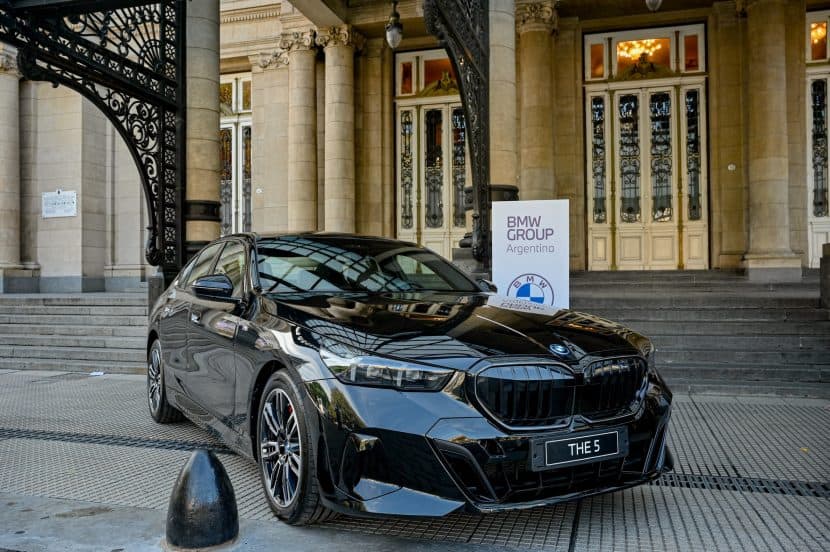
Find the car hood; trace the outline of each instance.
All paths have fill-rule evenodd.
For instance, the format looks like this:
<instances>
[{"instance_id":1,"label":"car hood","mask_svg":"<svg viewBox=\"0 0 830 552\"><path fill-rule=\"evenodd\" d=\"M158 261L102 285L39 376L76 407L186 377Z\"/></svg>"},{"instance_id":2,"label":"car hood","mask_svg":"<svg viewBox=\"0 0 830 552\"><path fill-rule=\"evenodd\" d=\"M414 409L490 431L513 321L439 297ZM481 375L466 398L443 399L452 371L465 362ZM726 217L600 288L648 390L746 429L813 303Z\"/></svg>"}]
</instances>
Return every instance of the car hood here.
<instances>
[{"instance_id":1,"label":"car hood","mask_svg":"<svg viewBox=\"0 0 830 552\"><path fill-rule=\"evenodd\" d=\"M315 293L280 294L266 297L263 306L265 311L310 332L310 338L323 347L328 339L351 346L370 354L467 370L483 358L527 356L542 357L575 363L588 355L611 354L620 355L639 354L648 344L647 338L620 325L591 315L488 294L424 292L417 293L362 294L356 293L334 295Z\"/></svg>"}]
</instances>

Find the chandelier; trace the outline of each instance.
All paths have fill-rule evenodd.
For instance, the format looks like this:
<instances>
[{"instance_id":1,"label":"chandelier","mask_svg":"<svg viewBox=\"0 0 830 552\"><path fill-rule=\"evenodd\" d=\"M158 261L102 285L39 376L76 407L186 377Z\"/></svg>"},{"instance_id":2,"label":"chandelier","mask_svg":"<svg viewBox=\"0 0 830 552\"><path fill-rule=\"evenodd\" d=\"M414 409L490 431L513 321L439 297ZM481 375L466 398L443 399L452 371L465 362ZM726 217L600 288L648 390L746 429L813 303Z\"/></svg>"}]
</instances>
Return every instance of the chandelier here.
<instances>
[{"instance_id":1,"label":"chandelier","mask_svg":"<svg viewBox=\"0 0 830 552\"><path fill-rule=\"evenodd\" d=\"M646 39L642 40L638 40L622 42L617 45L617 51L618 57L626 58L633 61L639 59L644 53L647 58L662 48L662 45L659 39Z\"/></svg>"},{"instance_id":2,"label":"chandelier","mask_svg":"<svg viewBox=\"0 0 830 552\"><path fill-rule=\"evenodd\" d=\"M810 30L810 36L812 44L817 44L827 37L827 23L811 23Z\"/></svg>"}]
</instances>

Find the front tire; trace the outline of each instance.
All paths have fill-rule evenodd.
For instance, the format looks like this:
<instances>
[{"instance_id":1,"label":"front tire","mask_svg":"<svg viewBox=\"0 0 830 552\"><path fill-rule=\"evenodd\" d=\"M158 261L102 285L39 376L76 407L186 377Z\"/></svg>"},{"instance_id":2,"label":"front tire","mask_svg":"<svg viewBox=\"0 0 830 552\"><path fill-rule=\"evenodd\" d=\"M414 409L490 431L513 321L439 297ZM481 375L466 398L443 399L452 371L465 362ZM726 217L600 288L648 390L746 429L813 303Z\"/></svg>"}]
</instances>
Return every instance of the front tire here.
<instances>
[{"instance_id":1,"label":"front tire","mask_svg":"<svg viewBox=\"0 0 830 552\"><path fill-rule=\"evenodd\" d=\"M278 518L291 525L307 525L325 521L333 516L333 512L322 504L320 496L316 462L317 452L309 431L309 422L304 408L299 384L284 370L272 374L262 393L258 411L257 429L258 457L262 487L270 506Z\"/></svg>"},{"instance_id":2,"label":"front tire","mask_svg":"<svg viewBox=\"0 0 830 552\"><path fill-rule=\"evenodd\" d=\"M148 405L151 416L157 423L164 424L183 421L185 416L167 401L161 346L159 339L155 339L152 344L148 352L147 375L147 389Z\"/></svg>"}]
</instances>

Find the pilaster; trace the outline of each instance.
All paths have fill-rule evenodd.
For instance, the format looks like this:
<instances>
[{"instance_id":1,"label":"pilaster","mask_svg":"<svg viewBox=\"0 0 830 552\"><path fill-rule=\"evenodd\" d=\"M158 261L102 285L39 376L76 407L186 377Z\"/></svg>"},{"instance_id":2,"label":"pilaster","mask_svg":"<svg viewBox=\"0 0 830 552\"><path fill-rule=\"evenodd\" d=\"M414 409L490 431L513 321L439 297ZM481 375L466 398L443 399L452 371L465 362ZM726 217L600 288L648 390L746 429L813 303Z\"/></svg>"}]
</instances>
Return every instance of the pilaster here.
<instances>
[{"instance_id":1,"label":"pilaster","mask_svg":"<svg viewBox=\"0 0 830 552\"><path fill-rule=\"evenodd\" d=\"M789 141L787 111L786 29L786 0L748 0L746 4L748 45L748 83L747 90L749 110L748 138L749 162L749 249L743 258L750 280L767 280L784 281L801 279L801 261L790 248L789 186Z\"/></svg>"},{"instance_id":2,"label":"pilaster","mask_svg":"<svg viewBox=\"0 0 830 552\"><path fill-rule=\"evenodd\" d=\"M315 32L310 29L282 33L280 44L281 49L287 53L289 70L288 185L287 211L288 215L288 228L292 231L317 231L317 147L316 82L315 59L316 53Z\"/></svg>"},{"instance_id":3,"label":"pilaster","mask_svg":"<svg viewBox=\"0 0 830 552\"><path fill-rule=\"evenodd\" d=\"M316 43L324 48L325 60L325 212L324 230L339 232L352 232L356 231L355 216L355 109L354 52L361 49L365 41L350 25L318 28Z\"/></svg>"},{"instance_id":4,"label":"pilaster","mask_svg":"<svg viewBox=\"0 0 830 552\"><path fill-rule=\"evenodd\" d=\"M558 17L552 0L530 1L517 1L516 16L516 25L519 36L518 52L520 76L520 98L521 102L519 134L520 140L520 197L525 200L552 199L556 196L554 180L553 152L554 134L552 115L553 99L552 65L554 61L552 36L558 23Z\"/></svg>"},{"instance_id":5,"label":"pilaster","mask_svg":"<svg viewBox=\"0 0 830 552\"><path fill-rule=\"evenodd\" d=\"M201 0L188 3L186 22L187 43L186 60L187 65L186 86L187 131L186 144L187 168L186 177L186 212L192 208L218 215L220 202L220 176L219 135L217 131L219 127L219 0ZM188 255L205 243L219 237L221 224L210 215L186 220L186 234L189 250Z\"/></svg>"},{"instance_id":6,"label":"pilaster","mask_svg":"<svg viewBox=\"0 0 830 552\"><path fill-rule=\"evenodd\" d=\"M517 146L518 142L517 123L516 51L515 0L490 0L489 5L489 29L490 51L489 69L490 77L489 103L490 121L490 178L492 184L516 185L518 179L517 164Z\"/></svg>"},{"instance_id":7,"label":"pilaster","mask_svg":"<svg viewBox=\"0 0 830 552\"><path fill-rule=\"evenodd\" d=\"M0 127L2 131L0 135L0 293L7 291L11 286L11 281L22 267L20 261L20 218L21 214L20 189L20 112L19 81L21 77L16 62L16 51L11 46L3 46L0 50Z\"/></svg>"}]
</instances>

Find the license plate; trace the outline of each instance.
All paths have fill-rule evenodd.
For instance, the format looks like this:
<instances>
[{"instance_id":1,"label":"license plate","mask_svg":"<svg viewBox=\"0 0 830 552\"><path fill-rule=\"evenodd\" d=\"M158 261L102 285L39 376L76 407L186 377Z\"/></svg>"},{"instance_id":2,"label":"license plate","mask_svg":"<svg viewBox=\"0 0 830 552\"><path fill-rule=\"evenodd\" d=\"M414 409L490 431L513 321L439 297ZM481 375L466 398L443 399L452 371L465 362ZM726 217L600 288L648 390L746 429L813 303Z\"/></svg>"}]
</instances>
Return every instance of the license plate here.
<instances>
[{"instance_id":1,"label":"license plate","mask_svg":"<svg viewBox=\"0 0 830 552\"><path fill-rule=\"evenodd\" d=\"M584 463L606 460L625 456L628 452L628 441L625 427L617 429L586 433L558 438L539 439L534 442L532 464L534 470L550 469Z\"/></svg>"}]
</instances>

